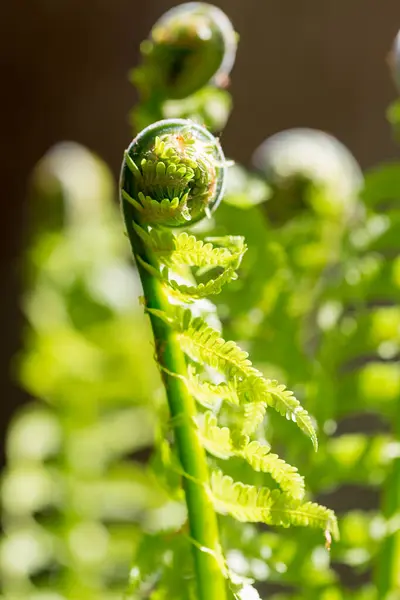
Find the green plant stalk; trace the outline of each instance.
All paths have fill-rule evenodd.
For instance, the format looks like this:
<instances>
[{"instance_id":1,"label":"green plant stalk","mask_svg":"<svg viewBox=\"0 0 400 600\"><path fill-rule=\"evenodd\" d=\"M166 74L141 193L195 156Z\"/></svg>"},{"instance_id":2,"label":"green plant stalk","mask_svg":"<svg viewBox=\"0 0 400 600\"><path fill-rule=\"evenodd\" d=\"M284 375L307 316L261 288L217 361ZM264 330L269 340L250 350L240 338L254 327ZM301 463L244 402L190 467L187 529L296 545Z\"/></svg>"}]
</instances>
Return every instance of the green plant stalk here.
<instances>
[{"instance_id":1,"label":"green plant stalk","mask_svg":"<svg viewBox=\"0 0 400 600\"><path fill-rule=\"evenodd\" d=\"M400 589L400 532L396 531L385 539L384 543L379 555L376 576L377 587L379 594L379 598L386 598L386 595ZM394 459L391 472L387 480L386 488L384 494L382 511L386 519L390 519L400 512L400 457ZM400 401L398 401L397 408L397 413L395 416L395 427L394 436L396 441L400 442Z\"/></svg>"},{"instance_id":2,"label":"green plant stalk","mask_svg":"<svg viewBox=\"0 0 400 600\"><path fill-rule=\"evenodd\" d=\"M160 319L150 313L150 319L155 341L158 362L163 367L162 376L166 391L171 417L174 423L175 437L180 461L185 474L184 483L190 533L193 543L193 550L199 600L226 600L226 581L217 557L221 556L217 519L208 490L209 477L205 451L198 437L194 424L196 412L195 402L189 393L183 380L167 372L186 377L186 365L185 358L173 331ZM167 300L159 282L137 260L137 266L143 289L146 307L166 311ZM146 263L157 266L151 255L133 229L134 209L127 201L122 200L122 209L128 235L134 256L139 257Z\"/></svg>"}]
</instances>

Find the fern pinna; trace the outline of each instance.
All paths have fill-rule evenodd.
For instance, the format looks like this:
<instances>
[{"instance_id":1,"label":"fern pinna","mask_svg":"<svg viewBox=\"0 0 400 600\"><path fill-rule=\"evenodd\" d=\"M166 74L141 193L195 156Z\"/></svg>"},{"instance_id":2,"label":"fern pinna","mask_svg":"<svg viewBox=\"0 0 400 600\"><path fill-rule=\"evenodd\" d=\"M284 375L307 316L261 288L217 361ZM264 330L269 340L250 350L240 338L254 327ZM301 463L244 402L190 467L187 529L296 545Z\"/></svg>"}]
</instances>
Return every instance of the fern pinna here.
<instances>
[{"instance_id":1,"label":"fern pinna","mask_svg":"<svg viewBox=\"0 0 400 600\"><path fill-rule=\"evenodd\" d=\"M121 175L121 201L127 232L137 264L144 292L143 303L152 323L157 361L166 387L171 418L186 498L191 542L193 546L199 598L225 598L225 578L230 579L222 558L214 509L243 521L262 522L272 525L308 525L321 528L328 535L337 536L336 519L331 510L304 500L304 482L295 469L270 452L270 447L258 441L255 435L269 406L296 423L317 448L317 440L312 420L292 393L274 380L267 379L252 364L247 354L233 342L223 340L220 332L199 316L196 301L205 296L219 293L223 284L236 278L246 247L243 238L231 236L203 241L173 228L196 222L216 208L223 194L226 162L219 143L202 127L190 121L178 119L156 122L141 132L133 141L126 152ZM271 488L247 485L223 474L218 462L210 460L210 477L204 449L219 459L239 457L258 471L269 473L279 485ZM199 400L197 409L193 398Z\"/></svg>"}]
</instances>

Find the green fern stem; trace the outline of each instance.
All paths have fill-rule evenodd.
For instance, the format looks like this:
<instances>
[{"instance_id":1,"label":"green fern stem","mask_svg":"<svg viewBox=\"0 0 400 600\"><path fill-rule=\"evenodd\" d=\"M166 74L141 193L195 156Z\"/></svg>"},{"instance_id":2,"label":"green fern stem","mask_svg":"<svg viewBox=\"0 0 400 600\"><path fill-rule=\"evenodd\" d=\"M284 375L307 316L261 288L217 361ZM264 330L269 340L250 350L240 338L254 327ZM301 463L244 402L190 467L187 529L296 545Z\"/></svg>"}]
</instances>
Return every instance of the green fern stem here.
<instances>
[{"instance_id":1,"label":"green fern stem","mask_svg":"<svg viewBox=\"0 0 400 600\"><path fill-rule=\"evenodd\" d=\"M382 548L379 554L377 569L377 587L380 599L386 598L391 593L398 591L400 588L400 533L398 529L393 533L388 532L388 536L385 540ZM388 522L399 514L400 500L400 457L394 459L391 472L387 480L383 501L383 513ZM397 442L400 442L400 400L397 407L397 414L394 421L395 425L394 437Z\"/></svg>"},{"instance_id":2,"label":"green fern stem","mask_svg":"<svg viewBox=\"0 0 400 600\"><path fill-rule=\"evenodd\" d=\"M165 370L162 375L167 395L171 417L175 425L176 442L181 465L186 475L184 483L190 531L190 535L196 543L193 548L199 596L199 600L224 600L226 596L226 584L216 557L220 555L220 547L216 515L211 500L207 491L209 478L205 453L192 422L196 413L195 403L184 382L178 378L167 373L169 372L186 377L186 365L184 356L172 330L160 319L150 313L150 318L155 341L158 362ZM165 311L167 302L159 282L138 261L137 265L142 284L146 307ZM135 257L140 257L145 263L155 265L154 261L133 228L133 209L127 201L123 201L123 211L128 235Z\"/></svg>"},{"instance_id":3,"label":"green fern stem","mask_svg":"<svg viewBox=\"0 0 400 600\"><path fill-rule=\"evenodd\" d=\"M226 600L226 584L219 539L218 524L209 489L209 476L206 455L195 427L196 404L183 380L187 375L187 368L184 354L171 327L153 314L151 310L167 312L169 308L168 300L159 280L145 265L158 269L159 265L153 253L136 232L134 223L139 221L140 214L126 197L126 193L134 197L138 195L138 182L131 170L133 164L127 165L128 155L126 155L122 173L122 210L128 236L137 265L144 293L144 302L149 314L155 342L156 353L166 391L171 418L174 424L175 438L178 454L184 474L184 488L188 513L189 530L193 545L193 552L199 600ZM154 132L166 131L169 127L188 128L188 122L179 121L164 121L151 126L136 138L140 155L144 150L143 145ZM189 212L195 198L189 195ZM182 140L180 136L178 145L182 146ZM180 147L178 153L186 149ZM144 184L139 175L140 184Z\"/></svg>"}]
</instances>

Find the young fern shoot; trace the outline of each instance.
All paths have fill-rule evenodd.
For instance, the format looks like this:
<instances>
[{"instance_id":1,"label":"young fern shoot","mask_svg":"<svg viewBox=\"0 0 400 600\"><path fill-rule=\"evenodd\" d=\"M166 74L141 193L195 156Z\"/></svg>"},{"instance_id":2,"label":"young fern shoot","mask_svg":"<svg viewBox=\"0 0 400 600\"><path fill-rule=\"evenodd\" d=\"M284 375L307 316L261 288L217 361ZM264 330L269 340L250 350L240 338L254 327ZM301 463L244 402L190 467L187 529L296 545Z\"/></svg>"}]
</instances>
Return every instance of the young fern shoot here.
<instances>
[{"instance_id":1,"label":"young fern shoot","mask_svg":"<svg viewBox=\"0 0 400 600\"><path fill-rule=\"evenodd\" d=\"M229 75L235 61L237 42L237 35L229 19L221 9L208 3L198 2L188 2L174 7L166 12L154 25L147 39L141 45L142 64L131 72L131 79L139 94L139 102L130 115L136 132L160 119L180 117L192 118L208 127L213 131L222 131L227 121L231 107L231 97L225 89L229 81Z\"/></svg>"},{"instance_id":2,"label":"young fern shoot","mask_svg":"<svg viewBox=\"0 0 400 600\"><path fill-rule=\"evenodd\" d=\"M231 594L238 598L238 586L233 584L220 547L216 511L243 521L285 526L295 525L316 527L323 530L328 539L338 535L336 518L331 510L304 500L304 481L297 470L272 453L269 445L260 442L256 435L268 408L272 408L295 423L309 438L317 449L317 439L311 417L291 392L275 381L267 379L253 366L246 353L232 341L225 341L219 332L198 314L197 300L220 292L224 284L235 279L246 248L243 238L232 236L202 241L178 229L197 222L215 210L223 195L226 164L219 142L203 127L183 118L158 121L144 129L132 142L125 154L120 181L122 210L129 239L143 286L143 303L151 321L157 360L166 390L185 493L197 584L197 597L201 600L222 600L227 597L227 583L231 585ZM271 487L258 487L235 481L221 470L219 461L234 458L242 459L255 471L268 473L277 484ZM197 283L193 272L197 268L203 280Z\"/></svg>"}]
</instances>

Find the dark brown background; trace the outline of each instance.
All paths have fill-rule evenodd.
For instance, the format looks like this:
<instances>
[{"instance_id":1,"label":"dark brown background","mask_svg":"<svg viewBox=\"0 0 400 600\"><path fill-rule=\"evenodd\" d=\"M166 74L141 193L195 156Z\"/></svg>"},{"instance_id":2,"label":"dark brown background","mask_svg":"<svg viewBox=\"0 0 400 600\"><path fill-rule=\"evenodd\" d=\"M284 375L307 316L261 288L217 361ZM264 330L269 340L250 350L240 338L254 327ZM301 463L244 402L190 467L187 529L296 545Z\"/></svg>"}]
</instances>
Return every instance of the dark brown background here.
<instances>
[{"instance_id":1,"label":"dark brown background","mask_svg":"<svg viewBox=\"0 0 400 600\"><path fill-rule=\"evenodd\" d=\"M125 116L135 100L134 91L127 81L126 72L138 61L138 46L157 17L175 2L164 0L2 0L0 12L1 115L2 119L0 155L1 182L0 295L0 347L1 439L10 415L26 397L10 379L10 360L20 346L22 318L18 308L19 284L15 261L23 246L24 199L28 175L35 163L52 144L63 139L75 140L98 152L117 174L122 152L131 137ZM247 162L256 144L273 132L293 126L310 126L328 130L349 146L364 167L398 154L384 116L387 105L396 95L385 64L387 52L400 25L400 1L393 0L216 0L216 4L229 14L242 37L232 83L235 109L222 140L228 156Z\"/></svg>"}]
</instances>

